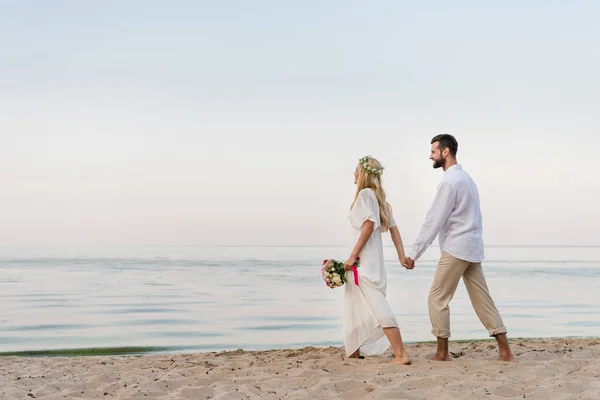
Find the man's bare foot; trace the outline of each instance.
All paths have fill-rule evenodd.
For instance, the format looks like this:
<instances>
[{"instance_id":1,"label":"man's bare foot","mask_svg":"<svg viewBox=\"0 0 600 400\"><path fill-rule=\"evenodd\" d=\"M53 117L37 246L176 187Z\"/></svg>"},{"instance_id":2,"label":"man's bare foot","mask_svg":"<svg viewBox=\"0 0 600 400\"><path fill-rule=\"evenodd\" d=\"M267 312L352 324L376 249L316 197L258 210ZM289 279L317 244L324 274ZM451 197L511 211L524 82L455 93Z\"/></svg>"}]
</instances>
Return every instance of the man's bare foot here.
<instances>
[{"instance_id":1,"label":"man's bare foot","mask_svg":"<svg viewBox=\"0 0 600 400\"><path fill-rule=\"evenodd\" d=\"M504 355L500 355L498 358L499 361L509 362L513 362L516 363L516 361L512 354L513 353L511 353Z\"/></svg>"},{"instance_id":2,"label":"man's bare foot","mask_svg":"<svg viewBox=\"0 0 600 400\"><path fill-rule=\"evenodd\" d=\"M502 333L495 336L498 345L499 355L498 361L512 362L516 362L513 356L507 337L506 333Z\"/></svg>"},{"instance_id":3,"label":"man's bare foot","mask_svg":"<svg viewBox=\"0 0 600 400\"><path fill-rule=\"evenodd\" d=\"M409 357L408 354L404 354L403 356L395 356L393 360L391 361L390 362L394 364L407 365L411 365L411 362Z\"/></svg>"},{"instance_id":4,"label":"man's bare foot","mask_svg":"<svg viewBox=\"0 0 600 400\"><path fill-rule=\"evenodd\" d=\"M448 346L448 338L442 338L438 337L437 340L437 348L434 354L430 359L434 361L450 361L450 354Z\"/></svg>"},{"instance_id":5,"label":"man's bare foot","mask_svg":"<svg viewBox=\"0 0 600 400\"><path fill-rule=\"evenodd\" d=\"M433 361L450 361L450 358L449 353L444 354L440 354L436 352L430 359Z\"/></svg>"}]
</instances>

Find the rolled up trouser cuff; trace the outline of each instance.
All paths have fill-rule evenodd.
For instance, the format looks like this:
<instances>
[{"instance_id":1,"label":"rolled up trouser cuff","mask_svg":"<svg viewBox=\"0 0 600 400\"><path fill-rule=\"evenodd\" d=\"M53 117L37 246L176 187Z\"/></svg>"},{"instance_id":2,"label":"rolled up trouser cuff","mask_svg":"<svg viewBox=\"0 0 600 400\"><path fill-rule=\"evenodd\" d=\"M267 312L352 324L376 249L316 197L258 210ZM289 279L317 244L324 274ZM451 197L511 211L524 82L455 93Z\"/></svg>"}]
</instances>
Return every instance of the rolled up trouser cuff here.
<instances>
[{"instance_id":1,"label":"rolled up trouser cuff","mask_svg":"<svg viewBox=\"0 0 600 400\"><path fill-rule=\"evenodd\" d=\"M450 330L444 329L442 329L432 328L431 333L435 336L439 338L449 338L450 336Z\"/></svg>"},{"instance_id":2,"label":"rolled up trouser cuff","mask_svg":"<svg viewBox=\"0 0 600 400\"><path fill-rule=\"evenodd\" d=\"M501 327L489 330L489 336L492 337L501 334L506 334L507 332L507 331L506 327L503 326Z\"/></svg>"}]
</instances>

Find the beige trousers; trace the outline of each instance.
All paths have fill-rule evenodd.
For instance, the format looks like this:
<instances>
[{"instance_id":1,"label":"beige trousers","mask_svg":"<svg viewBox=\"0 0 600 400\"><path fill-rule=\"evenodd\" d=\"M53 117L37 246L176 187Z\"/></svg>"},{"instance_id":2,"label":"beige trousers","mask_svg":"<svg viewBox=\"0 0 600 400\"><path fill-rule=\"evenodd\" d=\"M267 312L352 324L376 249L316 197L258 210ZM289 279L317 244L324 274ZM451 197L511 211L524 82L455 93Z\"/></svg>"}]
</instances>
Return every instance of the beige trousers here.
<instances>
[{"instance_id":1,"label":"beige trousers","mask_svg":"<svg viewBox=\"0 0 600 400\"><path fill-rule=\"evenodd\" d=\"M489 330L489 335L493 336L507 332L500 315L489 293L482 268L481 263L473 263L459 259L446 252L445 251L439 261L430 292L428 304L433 336L441 338L450 338L450 313L449 304L454 295L460 279L462 277L475 312L483 324Z\"/></svg>"}]
</instances>

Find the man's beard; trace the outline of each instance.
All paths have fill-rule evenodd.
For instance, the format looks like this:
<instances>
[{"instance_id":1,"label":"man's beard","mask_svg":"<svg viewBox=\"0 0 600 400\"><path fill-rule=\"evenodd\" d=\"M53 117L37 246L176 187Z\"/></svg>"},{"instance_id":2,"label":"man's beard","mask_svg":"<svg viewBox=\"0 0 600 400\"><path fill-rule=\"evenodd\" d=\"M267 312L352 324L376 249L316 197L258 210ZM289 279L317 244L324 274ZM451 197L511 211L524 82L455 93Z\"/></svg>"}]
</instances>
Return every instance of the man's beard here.
<instances>
[{"instance_id":1,"label":"man's beard","mask_svg":"<svg viewBox=\"0 0 600 400\"><path fill-rule=\"evenodd\" d=\"M446 158L442 157L441 159L437 160L434 161L433 168L436 169L442 167L444 167L446 162Z\"/></svg>"}]
</instances>

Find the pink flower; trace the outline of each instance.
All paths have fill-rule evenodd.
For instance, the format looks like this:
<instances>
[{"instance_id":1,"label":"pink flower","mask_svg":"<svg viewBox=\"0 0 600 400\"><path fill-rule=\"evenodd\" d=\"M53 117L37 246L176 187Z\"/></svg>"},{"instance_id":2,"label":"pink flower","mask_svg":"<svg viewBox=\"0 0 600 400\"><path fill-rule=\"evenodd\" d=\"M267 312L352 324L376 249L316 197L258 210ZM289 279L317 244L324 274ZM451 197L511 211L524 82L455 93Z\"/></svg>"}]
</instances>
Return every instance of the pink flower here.
<instances>
[{"instance_id":1,"label":"pink flower","mask_svg":"<svg viewBox=\"0 0 600 400\"><path fill-rule=\"evenodd\" d=\"M327 272L324 266L322 269L321 275L322 273L322 279L325 280L326 280L326 276Z\"/></svg>"}]
</instances>

